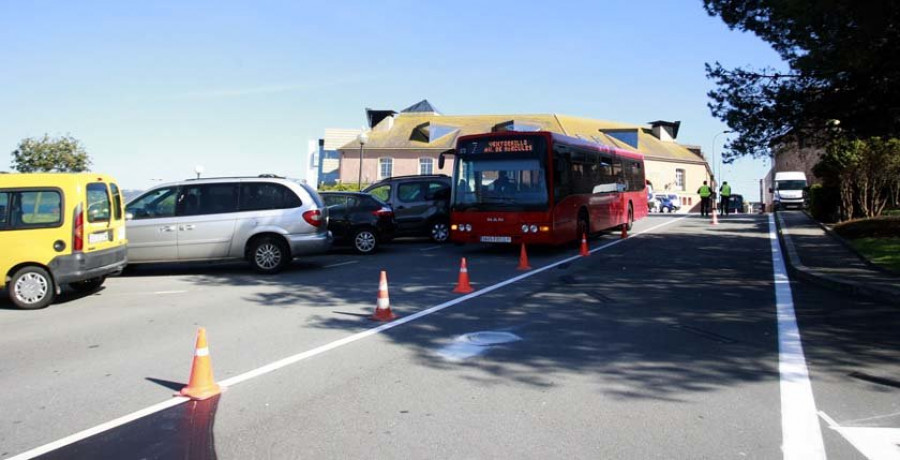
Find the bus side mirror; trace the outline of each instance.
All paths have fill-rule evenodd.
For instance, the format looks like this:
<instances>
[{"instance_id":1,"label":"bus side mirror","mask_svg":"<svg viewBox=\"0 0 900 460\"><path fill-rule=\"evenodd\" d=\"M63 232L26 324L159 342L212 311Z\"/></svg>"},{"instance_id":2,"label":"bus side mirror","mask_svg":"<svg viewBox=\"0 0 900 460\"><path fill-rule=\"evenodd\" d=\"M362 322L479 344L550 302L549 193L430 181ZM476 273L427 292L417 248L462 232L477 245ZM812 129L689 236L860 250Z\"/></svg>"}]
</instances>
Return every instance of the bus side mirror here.
<instances>
[{"instance_id":1,"label":"bus side mirror","mask_svg":"<svg viewBox=\"0 0 900 460\"><path fill-rule=\"evenodd\" d=\"M438 157L438 167L439 169L443 169L445 164L445 155L448 154L455 154L455 150L451 149L440 153Z\"/></svg>"}]
</instances>

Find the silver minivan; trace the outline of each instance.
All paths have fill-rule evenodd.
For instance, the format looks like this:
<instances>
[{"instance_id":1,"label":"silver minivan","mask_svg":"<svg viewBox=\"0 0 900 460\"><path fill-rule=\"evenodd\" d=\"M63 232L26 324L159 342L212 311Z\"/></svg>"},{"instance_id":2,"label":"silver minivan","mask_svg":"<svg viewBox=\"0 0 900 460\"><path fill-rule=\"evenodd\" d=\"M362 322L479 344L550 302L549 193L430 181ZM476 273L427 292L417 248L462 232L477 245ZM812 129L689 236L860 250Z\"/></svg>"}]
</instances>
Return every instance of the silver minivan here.
<instances>
[{"instance_id":1,"label":"silver minivan","mask_svg":"<svg viewBox=\"0 0 900 460\"><path fill-rule=\"evenodd\" d=\"M263 273L275 273L285 268L295 256L325 252L331 247L332 237L327 228L327 210L317 192L302 182L270 175L255 177L195 179L154 187L128 202L126 208L129 264L244 259L250 262L254 269Z\"/></svg>"}]
</instances>

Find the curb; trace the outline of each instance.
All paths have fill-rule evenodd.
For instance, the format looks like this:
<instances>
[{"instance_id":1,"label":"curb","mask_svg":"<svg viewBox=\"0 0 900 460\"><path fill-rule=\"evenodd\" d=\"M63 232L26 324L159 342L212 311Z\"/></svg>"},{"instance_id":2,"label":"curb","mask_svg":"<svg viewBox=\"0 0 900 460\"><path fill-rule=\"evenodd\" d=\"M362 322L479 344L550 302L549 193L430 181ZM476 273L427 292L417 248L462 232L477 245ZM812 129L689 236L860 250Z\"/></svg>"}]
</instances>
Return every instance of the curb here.
<instances>
[{"instance_id":1,"label":"curb","mask_svg":"<svg viewBox=\"0 0 900 460\"><path fill-rule=\"evenodd\" d=\"M897 291L854 281L840 279L833 276L821 273L817 273L815 269L805 266L800 259L791 239L783 230L785 224L780 214L776 212L775 217L779 238L787 256L788 268L795 277L840 292L860 296L894 305L900 305L900 298Z\"/></svg>"}]
</instances>

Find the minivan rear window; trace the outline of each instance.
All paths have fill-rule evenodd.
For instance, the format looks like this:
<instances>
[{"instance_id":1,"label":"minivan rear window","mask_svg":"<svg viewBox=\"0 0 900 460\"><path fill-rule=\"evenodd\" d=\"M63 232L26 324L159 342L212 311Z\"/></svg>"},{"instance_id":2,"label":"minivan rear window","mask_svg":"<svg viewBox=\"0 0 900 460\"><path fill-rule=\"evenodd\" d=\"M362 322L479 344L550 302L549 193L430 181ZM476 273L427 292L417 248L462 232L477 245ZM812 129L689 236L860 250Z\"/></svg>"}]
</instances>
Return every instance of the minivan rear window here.
<instances>
[{"instance_id":1,"label":"minivan rear window","mask_svg":"<svg viewBox=\"0 0 900 460\"><path fill-rule=\"evenodd\" d=\"M240 211L260 210L283 209L295 208L302 206L302 202L293 191L280 184L274 183L242 183L240 191Z\"/></svg>"},{"instance_id":2,"label":"minivan rear window","mask_svg":"<svg viewBox=\"0 0 900 460\"><path fill-rule=\"evenodd\" d=\"M110 189L113 196L114 210L114 214L115 220L122 220L122 196L120 191L116 184L112 183L110 185Z\"/></svg>"},{"instance_id":3,"label":"minivan rear window","mask_svg":"<svg viewBox=\"0 0 900 460\"><path fill-rule=\"evenodd\" d=\"M108 222L110 218L110 213L111 205L107 188L106 183L91 183L87 185L87 220L92 223L101 222Z\"/></svg>"}]
</instances>

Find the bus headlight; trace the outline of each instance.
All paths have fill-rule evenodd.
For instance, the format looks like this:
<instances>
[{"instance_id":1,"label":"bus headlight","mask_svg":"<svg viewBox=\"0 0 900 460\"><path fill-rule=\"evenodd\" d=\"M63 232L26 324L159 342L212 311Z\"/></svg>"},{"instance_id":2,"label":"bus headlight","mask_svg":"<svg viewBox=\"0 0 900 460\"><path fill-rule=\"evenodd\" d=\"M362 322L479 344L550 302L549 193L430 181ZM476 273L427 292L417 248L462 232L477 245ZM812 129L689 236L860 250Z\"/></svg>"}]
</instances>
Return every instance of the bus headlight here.
<instances>
[{"instance_id":1,"label":"bus headlight","mask_svg":"<svg viewBox=\"0 0 900 460\"><path fill-rule=\"evenodd\" d=\"M531 225L529 228L532 233L537 233L538 231L538 227L535 225Z\"/></svg>"},{"instance_id":2,"label":"bus headlight","mask_svg":"<svg viewBox=\"0 0 900 460\"><path fill-rule=\"evenodd\" d=\"M529 232L529 228L527 224L523 224L521 228L521 229L523 233L527 233Z\"/></svg>"},{"instance_id":3,"label":"bus headlight","mask_svg":"<svg viewBox=\"0 0 900 460\"><path fill-rule=\"evenodd\" d=\"M465 227L465 231L470 232L472 231L472 227L471 224L465 224L464 227Z\"/></svg>"}]
</instances>

